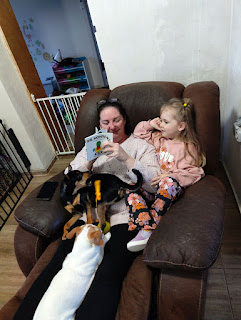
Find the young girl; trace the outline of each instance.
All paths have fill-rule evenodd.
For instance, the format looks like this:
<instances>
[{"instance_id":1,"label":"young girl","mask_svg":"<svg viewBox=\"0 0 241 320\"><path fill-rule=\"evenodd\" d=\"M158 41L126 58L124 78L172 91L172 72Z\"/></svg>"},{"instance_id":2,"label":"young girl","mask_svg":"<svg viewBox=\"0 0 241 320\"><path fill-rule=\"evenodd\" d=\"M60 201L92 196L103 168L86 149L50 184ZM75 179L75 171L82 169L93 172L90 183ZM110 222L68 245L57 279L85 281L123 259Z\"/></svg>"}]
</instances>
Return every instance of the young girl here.
<instances>
[{"instance_id":1,"label":"young girl","mask_svg":"<svg viewBox=\"0 0 241 320\"><path fill-rule=\"evenodd\" d=\"M161 172L157 177L152 180L152 185L157 185L157 193L152 196L142 189L137 193L126 193L125 197L127 206L128 206L130 215L129 220L129 230L138 230L137 236L126 245L129 251L135 252L144 249L145 246L152 232L160 221L162 217L172 204L183 192L185 188L197 182L204 176L204 172L202 168L206 162L205 156L201 149L197 136L195 128L195 116L194 107L190 99L179 99L173 98L162 106L160 112L160 117L147 121L140 122L136 127L134 131L134 136L146 140L155 146Z\"/></svg>"}]
</instances>

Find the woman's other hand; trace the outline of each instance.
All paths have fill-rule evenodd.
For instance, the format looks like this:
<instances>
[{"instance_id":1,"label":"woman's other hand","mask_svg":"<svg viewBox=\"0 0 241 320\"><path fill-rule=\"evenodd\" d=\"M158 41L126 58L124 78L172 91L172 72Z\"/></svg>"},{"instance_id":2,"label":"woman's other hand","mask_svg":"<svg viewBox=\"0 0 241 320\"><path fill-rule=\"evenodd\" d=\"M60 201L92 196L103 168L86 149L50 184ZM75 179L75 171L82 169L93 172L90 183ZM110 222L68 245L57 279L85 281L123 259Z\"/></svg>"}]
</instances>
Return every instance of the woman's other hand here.
<instances>
[{"instance_id":1,"label":"woman's other hand","mask_svg":"<svg viewBox=\"0 0 241 320\"><path fill-rule=\"evenodd\" d=\"M111 158L113 157L122 162L125 163L129 171L130 170L134 167L135 160L126 153L120 145L121 144L117 143L107 141L102 144L102 149L107 157Z\"/></svg>"},{"instance_id":2,"label":"woman's other hand","mask_svg":"<svg viewBox=\"0 0 241 320\"><path fill-rule=\"evenodd\" d=\"M156 118L155 118L151 120L150 121L150 125L155 129L160 131L161 130L160 125L161 125L160 118L158 117Z\"/></svg>"}]
</instances>

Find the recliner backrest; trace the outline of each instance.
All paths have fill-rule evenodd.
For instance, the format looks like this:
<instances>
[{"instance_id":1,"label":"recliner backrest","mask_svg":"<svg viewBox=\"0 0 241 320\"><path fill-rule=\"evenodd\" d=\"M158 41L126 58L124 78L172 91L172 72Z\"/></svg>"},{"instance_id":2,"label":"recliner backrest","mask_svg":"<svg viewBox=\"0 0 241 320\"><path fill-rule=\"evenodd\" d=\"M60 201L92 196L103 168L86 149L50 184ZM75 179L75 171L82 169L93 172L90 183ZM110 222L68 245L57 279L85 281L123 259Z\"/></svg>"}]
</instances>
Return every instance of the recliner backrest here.
<instances>
[{"instance_id":1,"label":"recliner backrest","mask_svg":"<svg viewBox=\"0 0 241 320\"><path fill-rule=\"evenodd\" d=\"M158 116L162 104L170 99L175 97L180 98L191 98L194 104L196 113L196 127L199 138L207 157L207 163L204 169L206 173L213 174L216 168L219 159L220 137L220 121L219 98L219 88L214 82L208 81L193 83L185 88L182 84L173 82L161 82L143 82L124 85L111 90L107 89L95 89L91 90L85 95L80 107L76 123L75 140L76 154L84 145L84 138L94 133L94 127L99 125L97 117L97 102L103 99L114 98L118 98L127 112L130 119L131 129L133 130L137 123L143 120L148 120Z\"/></svg>"}]
</instances>

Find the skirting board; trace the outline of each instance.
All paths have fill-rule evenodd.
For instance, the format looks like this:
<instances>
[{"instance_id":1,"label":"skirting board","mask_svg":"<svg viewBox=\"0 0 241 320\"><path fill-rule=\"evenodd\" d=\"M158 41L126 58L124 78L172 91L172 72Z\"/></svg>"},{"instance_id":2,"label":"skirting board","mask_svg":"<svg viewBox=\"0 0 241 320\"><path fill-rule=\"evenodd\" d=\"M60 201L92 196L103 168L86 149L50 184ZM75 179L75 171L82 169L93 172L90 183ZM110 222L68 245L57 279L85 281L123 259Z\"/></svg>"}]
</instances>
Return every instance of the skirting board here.
<instances>
[{"instance_id":1,"label":"skirting board","mask_svg":"<svg viewBox=\"0 0 241 320\"><path fill-rule=\"evenodd\" d=\"M225 170L227 176L233 192L236 200L236 202L238 206L240 214L241 214L241 203L239 198L233 185L232 180L230 176L226 166L224 162L222 161L223 166Z\"/></svg>"},{"instance_id":2,"label":"skirting board","mask_svg":"<svg viewBox=\"0 0 241 320\"><path fill-rule=\"evenodd\" d=\"M57 156L54 156L54 157L50 164L47 168L46 170L37 171L33 170L31 170L32 175L35 176L45 175L48 174L52 167L56 161L57 160Z\"/></svg>"}]
</instances>

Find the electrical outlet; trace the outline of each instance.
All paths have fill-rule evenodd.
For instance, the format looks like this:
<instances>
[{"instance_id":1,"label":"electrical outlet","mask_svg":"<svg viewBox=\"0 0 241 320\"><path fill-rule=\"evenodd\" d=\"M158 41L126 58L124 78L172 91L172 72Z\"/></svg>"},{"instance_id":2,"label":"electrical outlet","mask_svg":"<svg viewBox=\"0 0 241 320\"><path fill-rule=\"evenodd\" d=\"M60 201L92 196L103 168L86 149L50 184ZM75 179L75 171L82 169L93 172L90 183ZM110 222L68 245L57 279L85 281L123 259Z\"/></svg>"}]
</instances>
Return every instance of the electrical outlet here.
<instances>
[{"instance_id":1,"label":"electrical outlet","mask_svg":"<svg viewBox=\"0 0 241 320\"><path fill-rule=\"evenodd\" d=\"M234 133L235 137L238 142L241 142L241 118L240 116L234 124Z\"/></svg>"}]
</instances>

